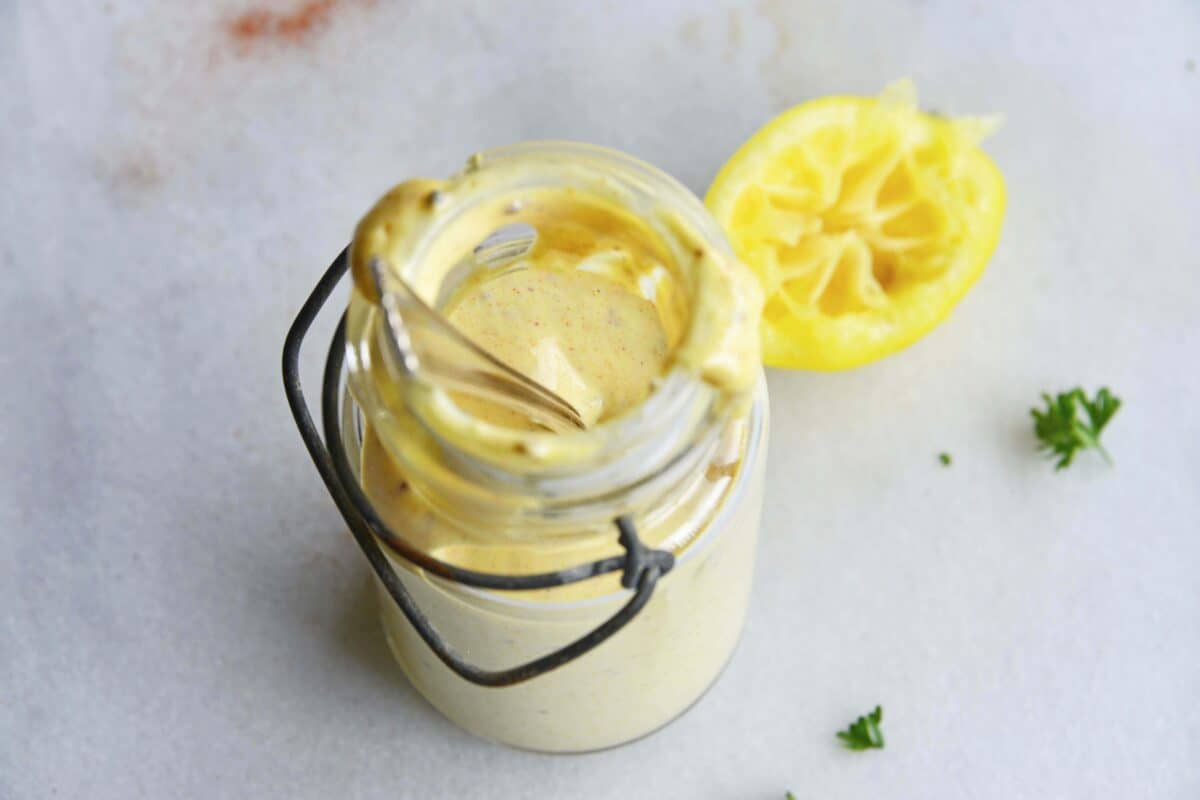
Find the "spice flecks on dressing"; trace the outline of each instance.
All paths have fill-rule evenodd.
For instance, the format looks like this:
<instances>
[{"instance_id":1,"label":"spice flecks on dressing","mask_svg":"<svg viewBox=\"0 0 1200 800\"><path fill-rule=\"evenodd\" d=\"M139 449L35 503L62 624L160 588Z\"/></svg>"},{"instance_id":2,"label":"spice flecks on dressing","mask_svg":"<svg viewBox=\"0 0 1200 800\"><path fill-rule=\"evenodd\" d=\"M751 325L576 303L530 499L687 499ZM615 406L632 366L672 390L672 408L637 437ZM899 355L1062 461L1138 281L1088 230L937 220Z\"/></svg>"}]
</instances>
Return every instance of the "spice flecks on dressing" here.
<instances>
[{"instance_id":1,"label":"spice flecks on dressing","mask_svg":"<svg viewBox=\"0 0 1200 800\"><path fill-rule=\"evenodd\" d=\"M715 225L686 190L640 162L588 146L561 144L478 157L466 172L445 182L411 181L394 189L361 221L350 253L355 285L346 318L350 386L363 409L361 477L364 491L384 522L410 546L453 564L487 573L525 575L570 568L619 553L612 517L632 510L642 544L676 552L676 566L620 634L566 667L505 689L473 687L439 661L389 596L381 607L388 641L414 686L449 718L483 736L534 749L579 751L610 746L657 728L692 703L717 675L737 640L749 592L765 461L766 402L762 394L743 418L734 402L761 389L756 333L761 300L755 277L736 261ZM486 349L556 390L601 424L564 434L535 431L494 416L495 409L471 408L435 383L393 368L369 268L377 257L391 266L427 301ZM529 662L593 631L629 603L616 571L563 586L513 593L464 587L434 577L388 554L418 607L444 640L483 670ZM505 248L506 233L534 230L534 242Z\"/></svg>"},{"instance_id":2,"label":"spice flecks on dressing","mask_svg":"<svg viewBox=\"0 0 1200 800\"><path fill-rule=\"evenodd\" d=\"M608 279L582 270L561 271L530 267L507 270L493 279L466 287L447 305L447 317L461 332L502 361L550 389L575 406L588 426L617 415L641 402L648 395L667 358L667 343L655 305ZM532 427L514 412L471 398L457 398L458 404L482 419L511 427Z\"/></svg>"},{"instance_id":3,"label":"spice flecks on dressing","mask_svg":"<svg viewBox=\"0 0 1200 800\"><path fill-rule=\"evenodd\" d=\"M623 356L598 365L577 354L581 339L565 345L568 315L563 313L558 334L532 339L527 328L508 328L480 345L565 397L592 422L604 422L643 404L656 377L668 382L673 373L694 374L720 405L747 403L759 372L757 323L763 301L756 279L730 252L702 231L707 222L681 213L671 203L641 195L634 184L613 180L581 148L578 160L488 159L449 181L409 181L393 189L360 223L350 252L357 294L370 304L376 300L368 265L377 257L399 271L429 304L450 291L446 314L483 286L501 277L521 283L537 278L582 301L588 288L602 287L600 302L586 313L604 316L610 310L649 338L625 354L611 349L610 330L602 327L586 342L593 352ZM411 413L441 441L476 458L511 470L584 463L613 448L609 425L600 424L581 432L549 433L501 411L455 397L430 383L414 387L396 418ZM517 262L492 270L482 264L457 288L453 279L471 264L473 250L506 226L524 225L536 231L536 245ZM503 317L477 300L454 321L470 338L482 339ZM352 304L347 326L352 340L370 324L363 307ZM531 328L536 309L507 309ZM373 372L380 360L369 353L359 362ZM507 277L512 267L527 267L529 275ZM608 280L609 284L587 281L583 274ZM466 316L480 315L478 332ZM542 180L560 184L552 188L537 185ZM374 382L392 380L388 374L379 374Z\"/></svg>"}]
</instances>

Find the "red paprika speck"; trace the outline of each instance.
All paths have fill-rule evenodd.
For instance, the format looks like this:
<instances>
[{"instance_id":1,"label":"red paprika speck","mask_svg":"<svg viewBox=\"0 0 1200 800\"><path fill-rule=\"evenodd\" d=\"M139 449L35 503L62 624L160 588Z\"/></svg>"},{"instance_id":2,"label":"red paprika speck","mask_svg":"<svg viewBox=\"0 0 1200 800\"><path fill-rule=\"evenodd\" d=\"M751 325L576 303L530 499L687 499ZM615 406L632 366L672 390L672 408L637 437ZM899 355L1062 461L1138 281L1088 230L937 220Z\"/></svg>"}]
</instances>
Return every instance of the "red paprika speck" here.
<instances>
[{"instance_id":1,"label":"red paprika speck","mask_svg":"<svg viewBox=\"0 0 1200 800\"><path fill-rule=\"evenodd\" d=\"M270 39L280 39L297 44L316 30L326 25L338 0L307 0L292 12L284 13L258 8L248 10L231 21L227 27L229 36L246 47L256 41Z\"/></svg>"},{"instance_id":2,"label":"red paprika speck","mask_svg":"<svg viewBox=\"0 0 1200 800\"><path fill-rule=\"evenodd\" d=\"M245 40L251 40L265 35L272 22L271 14L264 11L258 10L247 12L232 21L229 26L229 30L234 39Z\"/></svg>"}]
</instances>

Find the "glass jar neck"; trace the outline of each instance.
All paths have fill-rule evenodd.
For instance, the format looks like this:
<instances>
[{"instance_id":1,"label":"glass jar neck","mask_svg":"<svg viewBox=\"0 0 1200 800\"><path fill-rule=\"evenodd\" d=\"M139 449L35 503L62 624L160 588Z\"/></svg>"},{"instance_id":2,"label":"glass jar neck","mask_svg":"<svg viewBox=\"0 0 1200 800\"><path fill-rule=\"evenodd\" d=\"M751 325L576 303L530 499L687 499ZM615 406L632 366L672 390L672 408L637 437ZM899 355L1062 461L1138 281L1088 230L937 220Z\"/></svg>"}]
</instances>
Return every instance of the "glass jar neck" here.
<instances>
[{"instance_id":1,"label":"glass jar neck","mask_svg":"<svg viewBox=\"0 0 1200 800\"><path fill-rule=\"evenodd\" d=\"M470 416L438 385L398 368L382 311L357 276L348 315L347 356L350 387L374 432L408 479L409 485L430 507L466 526L510 531L512 536L554 536L605 528L618 513L640 513L671 496L710 459L731 416L742 410L727 392L692 365L676 364L660 378L647 398L624 414L584 431L556 434L505 429ZM426 301L435 306L448 295L447 286L462 278L459 266L492 230L467 223L520 202L521 197L546 188L595 195L649 223L678 264L702 252L733 259L727 243L696 197L664 173L622 154L587 145L551 143L515 145L474 156L464 172L446 182L421 182L413 207L431 212L417 217L404 241L389 253L389 261ZM699 287L681 272L664 291L676 293L685 328L695 310Z\"/></svg>"}]
</instances>

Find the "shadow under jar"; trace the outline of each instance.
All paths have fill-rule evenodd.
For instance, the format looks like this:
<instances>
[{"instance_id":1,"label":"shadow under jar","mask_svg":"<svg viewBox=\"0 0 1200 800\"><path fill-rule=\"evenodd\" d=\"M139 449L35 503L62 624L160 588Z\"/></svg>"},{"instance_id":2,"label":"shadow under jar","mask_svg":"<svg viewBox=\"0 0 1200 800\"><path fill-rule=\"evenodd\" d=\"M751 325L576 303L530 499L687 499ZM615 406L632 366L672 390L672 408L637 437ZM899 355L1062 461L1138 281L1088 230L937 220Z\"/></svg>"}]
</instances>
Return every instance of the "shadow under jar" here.
<instances>
[{"instance_id":1,"label":"shadow under jar","mask_svg":"<svg viewBox=\"0 0 1200 800\"><path fill-rule=\"evenodd\" d=\"M511 685L486 686L460 676L434 653L388 594L382 597L382 619L390 649L416 689L451 720L477 735L533 750L575 752L610 747L646 734L683 712L712 684L733 651L743 624L752 576L762 493L768 411L758 354L759 290L699 201L681 185L653 167L604 148L566 143L533 143L489 151L472 158L464 172L445 181L409 181L389 193L360 223L349 259L355 281L346 318L347 407L341 433L372 511L411 548L464 570L521 575L558 571L624 554L615 519L628 521L642 545L675 557L643 608L604 643L555 668ZM477 588L433 574L386 547L386 556L429 623L459 656L486 671L526 663L586 635L618 613L632 596L616 570L561 586L513 591ZM590 424L586 430L555 434L401 368L369 272L380 262L404 278L425 301L452 319L487 300L487 324L459 326L480 344L573 402ZM614 310L629 299L611 293L629 294L662 342L650 367L619 337L643 334ZM521 311L520 291L536 292L529 280L545 273L556 292L545 334L529 335L541 318Z\"/></svg>"}]
</instances>

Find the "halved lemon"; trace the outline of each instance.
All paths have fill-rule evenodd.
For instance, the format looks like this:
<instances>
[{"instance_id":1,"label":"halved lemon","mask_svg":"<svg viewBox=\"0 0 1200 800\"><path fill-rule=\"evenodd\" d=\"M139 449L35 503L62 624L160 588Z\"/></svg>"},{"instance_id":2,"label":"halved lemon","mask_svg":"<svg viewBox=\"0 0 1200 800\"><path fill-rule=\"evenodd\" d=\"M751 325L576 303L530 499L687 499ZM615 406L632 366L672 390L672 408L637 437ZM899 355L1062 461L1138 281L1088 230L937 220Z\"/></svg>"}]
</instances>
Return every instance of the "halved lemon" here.
<instances>
[{"instance_id":1,"label":"halved lemon","mask_svg":"<svg viewBox=\"0 0 1200 800\"><path fill-rule=\"evenodd\" d=\"M740 148L719 172L706 197L706 204L728 234L739 257L758 274L767 299L761 326L764 360L770 366L824 370L846 369L868 363L913 343L944 319L983 271L998 241L1006 200L1003 177L977 144L995 126L994 120L977 118L950 119L919 111L910 81L890 85L879 98L840 96L805 102L771 121Z\"/></svg>"}]
</instances>

